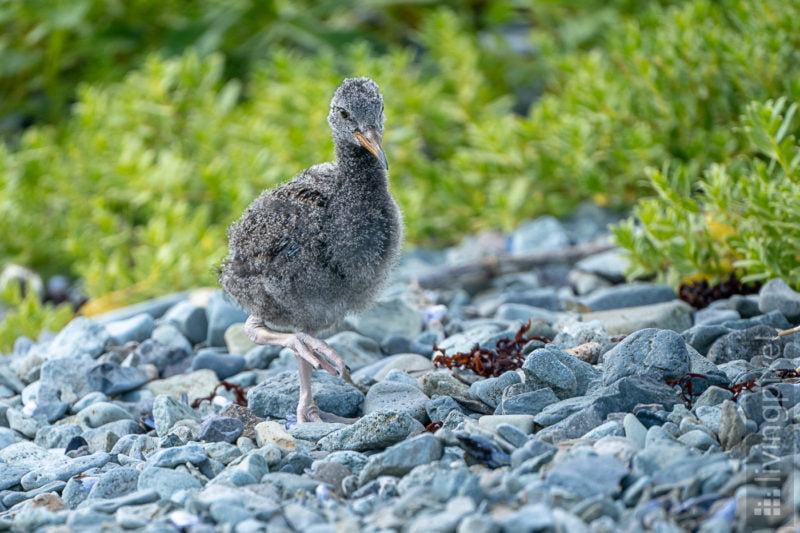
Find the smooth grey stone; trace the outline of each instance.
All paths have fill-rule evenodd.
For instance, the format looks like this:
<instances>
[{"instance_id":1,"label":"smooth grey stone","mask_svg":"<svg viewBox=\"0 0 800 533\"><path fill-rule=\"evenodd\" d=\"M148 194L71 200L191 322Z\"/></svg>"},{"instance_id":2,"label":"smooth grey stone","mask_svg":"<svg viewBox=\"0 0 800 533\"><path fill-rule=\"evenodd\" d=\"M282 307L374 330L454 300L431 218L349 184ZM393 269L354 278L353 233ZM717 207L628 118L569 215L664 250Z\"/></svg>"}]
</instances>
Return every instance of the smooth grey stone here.
<instances>
[{"instance_id":1,"label":"smooth grey stone","mask_svg":"<svg viewBox=\"0 0 800 533\"><path fill-rule=\"evenodd\" d=\"M543 426L550 426L587 407L594 401L592 397L586 396L578 396L561 400L546 406L535 416L535 423Z\"/></svg>"},{"instance_id":2,"label":"smooth grey stone","mask_svg":"<svg viewBox=\"0 0 800 533\"><path fill-rule=\"evenodd\" d=\"M761 391L748 392L743 394L738 398L737 402L748 419L752 420L759 426L765 422L765 415L769 415L774 421L777 412L780 408L780 403L776 397L768 390L759 390Z\"/></svg>"},{"instance_id":3,"label":"smooth grey stone","mask_svg":"<svg viewBox=\"0 0 800 533\"><path fill-rule=\"evenodd\" d=\"M206 309L208 321L208 334L206 340L206 344L213 347L216 346L224 347L225 343L224 334L228 327L235 323L245 322L248 317L247 313L237 305L230 300L222 290L213 292L209 299L208 304Z\"/></svg>"},{"instance_id":4,"label":"smooth grey stone","mask_svg":"<svg viewBox=\"0 0 800 533\"><path fill-rule=\"evenodd\" d=\"M714 434L718 434L719 430L722 409L722 405L715 405L713 406L702 406L695 409L695 414L707 428L711 430Z\"/></svg>"},{"instance_id":5,"label":"smooth grey stone","mask_svg":"<svg viewBox=\"0 0 800 533\"><path fill-rule=\"evenodd\" d=\"M374 363L382 358L379 342L353 331L342 331L328 338L326 341L340 356L349 367L356 369Z\"/></svg>"},{"instance_id":6,"label":"smooth grey stone","mask_svg":"<svg viewBox=\"0 0 800 533\"><path fill-rule=\"evenodd\" d=\"M296 497L298 491L313 493L319 484L319 482L308 477L286 472L272 472L264 475L261 479L261 484L273 487L278 491L282 498L292 498Z\"/></svg>"},{"instance_id":7,"label":"smooth grey stone","mask_svg":"<svg viewBox=\"0 0 800 533\"><path fill-rule=\"evenodd\" d=\"M539 413L546 407L559 401L559 399L548 386L531 392L526 392L503 399L496 409L495 414L530 414L535 415Z\"/></svg>"},{"instance_id":8,"label":"smooth grey stone","mask_svg":"<svg viewBox=\"0 0 800 533\"><path fill-rule=\"evenodd\" d=\"M105 352L106 347L110 340L109 333L103 325L93 320L83 317L74 318L64 329L59 332L47 348L47 359L75 359L85 356L96 358Z\"/></svg>"},{"instance_id":9,"label":"smooth grey stone","mask_svg":"<svg viewBox=\"0 0 800 533\"><path fill-rule=\"evenodd\" d=\"M7 387L9 389L15 393L21 393L25 386L25 385L10 368L2 364L2 359L0 359L0 385Z\"/></svg>"},{"instance_id":10,"label":"smooth grey stone","mask_svg":"<svg viewBox=\"0 0 800 533\"><path fill-rule=\"evenodd\" d=\"M200 417L192 408L185 404L179 402L170 396L162 394L156 397L153 404L153 408L152 412L154 420L156 432L159 437L166 435L175 423L180 420L187 419L200 422Z\"/></svg>"},{"instance_id":11,"label":"smooth grey stone","mask_svg":"<svg viewBox=\"0 0 800 533\"><path fill-rule=\"evenodd\" d=\"M687 349L690 359L690 373L701 374L706 377L693 380L693 392L702 394L708 387L715 386L728 386L730 383L728 376L706 357L702 356L691 346L687 344Z\"/></svg>"},{"instance_id":12,"label":"smooth grey stone","mask_svg":"<svg viewBox=\"0 0 800 533\"><path fill-rule=\"evenodd\" d=\"M76 414L85 408L92 404L100 402L106 402L110 400L107 395L100 391L95 391L87 394L71 406L70 411L72 414Z\"/></svg>"},{"instance_id":13,"label":"smooth grey stone","mask_svg":"<svg viewBox=\"0 0 800 533\"><path fill-rule=\"evenodd\" d=\"M397 483L397 489L400 494L406 494L412 491L420 491L428 503L433 498L439 501L447 501L458 496L467 496L477 503L485 499L485 494L481 488L478 476L474 474L464 465L443 464L438 462L425 465L421 465L415 468Z\"/></svg>"},{"instance_id":14,"label":"smooth grey stone","mask_svg":"<svg viewBox=\"0 0 800 533\"><path fill-rule=\"evenodd\" d=\"M239 487L256 484L260 481L247 471L238 469L228 469L223 471L212 479L207 485L224 485L234 487Z\"/></svg>"},{"instance_id":15,"label":"smooth grey stone","mask_svg":"<svg viewBox=\"0 0 800 533\"><path fill-rule=\"evenodd\" d=\"M22 437L14 431L9 428L5 427L0 427L0 450L22 440Z\"/></svg>"},{"instance_id":16,"label":"smooth grey stone","mask_svg":"<svg viewBox=\"0 0 800 533\"><path fill-rule=\"evenodd\" d=\"M637 445L641 449L645 448L647 430L637 417L631 413L627 413L623 419L623 425L625 436Z\"/></svg>"},{"instance_id":17,"label":"smooth grey stone","mask_svg":"<svg viewBox=\"0 0 800 533\"><path fill-rule=\"evenodd\" d=\"M504 516L500 521L503 531L519 533L536 533L542 531L552 531L555 527L555 523L552 510L545 503L536 503L526 505Z\"/></svg>"},{"instance_id":18,"label":"smooth grey stone","mask_svg":"<svg viewBox=\"0 0 800 533\"><path fill-rule=\"evenodd\" d=\"M422 315L419 311L413 308L401 297L394 298L381 298L364 312L349 318L348 321L355 331L379 343L392 334L403 335L413 339L421 333L423 324Z\"/></svg>"},{"instance_id":19,"label":"smooth grey stone","mask_svg":"<svg viewBox=\"0 0 800 533\"><path fill-rule=\"evenodd\" d=\"M729 298L712 302L708 307L716 309L731 309L736 311L744 318L750 318L762 314L758 306L759 295L734 295Z\"/></svg>"},{"instance_id":20,"label":"smooth grey stone","mask_svg":"<svg viewBox=\"0 0 800 533\"><path fill-rule=\"evenodd\" d=\"M607 436L624 436L625 434L624 428L616 421L609 421L591 430L582 436L582 438L587 439L599 440Z\"/></svg>"},{"instance_id":21,"label":"smooth grey stone","mask_svg":"<svg viewBox=\"0 0 800 533\"><path fill-rule=\"evenodd\" d=\"M110 453L113 455L125 455L140 461L144 461L148 455L157 449L158 445L157 440L148 435L129 434L120 437L113 447Z\"/></svg>"},{"instance_id":22,"label":"smooth grey stone","mask_svg":"<svg viewBox=\"0 0 800 533\"><path fill-rule=\"evenodd\" d=\"M155 298L136 304L104 313L93 317L94 320L102 324L127 319L142 313L147 313L156 319L162 316L167 310L178 302L184 300L189 296L191 291L184 291L186 292L175 293Z\"/></svg>"},{"instance_id":23,"label":"smooth grey stone","mask_svg":"<svg viewBox=\"0 0 800 533\"><path fill-rule=\"evenodd\" d=\"M137 342L141 342L150 337L155 327L155 322L152 316L146 313L142 313L126 319L106 323L105 326L109 334L111 340L117 345L121 346L131 341Z\"/></svg>"},{"instance_id":24,"label":"smooth grey stone","mask_svg":"<svg viewBox=\"0 0 800 533\"><path fill-rule=\"evenodd\" d=\"M709 307L698 311L695 315L695 326L704 325L710 325L721 324L729 321L733 321L741 319L741 317L737 311L733 309L727 309L713 308Z\"/></svg>"},{"instance_id":25,"label":"smooth grey stone","mask_svg":"<svg viewBox=\"0 0 800 533\"><path fill-rule=\"evenodd\" d=\"M138 469L131 467L119 467L111 470L100 476L89 492L88 499L111 499L130 494L136 491L140 472Z\"/></svg>"},{"instance_id":26,"label":"smooth grey stone","mask_svg":"<svg viewBox=\"0 0 800 533\"><path fill-rule=\"evenodd\" d=\"M581 498L589 498L597 496L616 496L621 490L620 481L629 473L627 467L618 460L612 457L596 455L569 457L555 464L546 476L549 484L557 486Z\"/></svg>"},{"instance_id":27,"label":"smooth grey stone","mask_svg":"<svg viewBox=\"0 0 800 533\"><path fill-rule=\"evenodd\" d=\"M779 278L775 278L770 280L763 285L759 292L759 310L763 313L777 310L781 312L786 318L793 322L800 320L800 293L793 291L784 280Z\"/></svg>"},{"instance_id":28,"label":"smooth grey stone","mask_svg":"<svg viewBox=\"0 0 800 533\"><path fill-rule=\"evenodd\" d=\"M120 366L118 363L106 362L94 366L89 371L86 378L90 383L94 384L92 388L100 391L109 396L112 396L137 389L148 382L148 378L139 368Z\"/></svg>"},{"instance_id":29,"label":"smooth grey stone","mask_svg":"<svg viewBox=\"0 0 800 533\"><path fill-rule=\"evenodd\" d=\"M392 334L382 340L380 346L382 352L388 355L393 355L411 353L420 354L429 357L432 355L432 344L419 342L419 341L403 335Z\"/></svg>"},{"instance_id":30,"label":"smooth grey stone","mask_svg":"<svg viewBox=\"0 0 800 533\"><path fill-rule=\"evenodd\" d=\"M511 235L509 241L509 252L515 255L560 248L570 245L570 238L561 223L554 217L546 215L520 225Z\"/></svg>"},{"instance_id":31,"label":"smooth grey stone","mask_svg":"<svg viewBox=\"0 0 800 533\"><path fill-rule=\"evenodd\" d=\"M630 283L600 289L584 297L580 301L594 311L599 311L648 305L666 302L676 299L677 297L673 289L666 285L658 285L646 283Z\"/></svg>"},{"instance_id":32,"label":"smooth grey stone","mask_svg":"<svg viewBox=\"0 0 800 533\"><path fill-rule=\"evenodd\" d=\"M267 369L273 361L277 359L283 347L271 345L263 345L250 349L244 356L246 369Z\"/></svg>"},{"instance_id":33,"label":"smooth grey stone","mask_svg":"<svg viewBox=\"0 0 800 533\"><path fill-rule=\"evenodd\" d=\"M631 307L584 313L582 316L584 321L588 322L597 320L602 323L609 334L614 335L629 335L644 329L656 328L681 332L693 326L692 315L693 311L691 307L683 301L676 299L666 302L635 307Z\"/></svg>"},{"instance_id":34,"label":"smooth grey stone","mask_svg":"<svg viewBox=\"0 0 800 533\"><path fill-rule=\"evenodd\" d=\"M218 442L222 441L230 443L234 443L242 433L244 429L244 425L242 421L237 418L227 417L213 416L204 420L200 427L200 433L197 438L203 441Z\"/></svg>"},{"instance_id":35,"label":"smooth grey stone","mask_svg":"<svg viewBox=\"0 0 800 533\"><path fill-rule=\"evenodd\" d=\"M563 305L557 291L551 287L538 288L509 291L507 290L496 296L479 304L479 313L485 316L492 315L499 312L499 308L504 304L520 304L538 309L540 311L563 311Z\"/></svg>"},{"instance_id":36,"label":"smooth grey stone","mask_svg":"<svg viewBox=\"0 0 800 533\"><path fill-rule=\"evenodd\" d=\"M64 481L89 469L101 467L107 463L111 458L110 454L103 452L98 452L91 455L71 459L62 464L46 465L32 470L22 478L21 483L25 490L35 489L54 481Z\"/></svg>"},{"instance_id":37,"label":"smooth grey stone","mask_svg":"<svg viewBox=\"0 0 800 533\"><path fill-rule=\"evenodd\" d=\"M50 426L41 426L37 432L34 442L38 445L44 448L65 448L71 439L81 434L82 430L80 426L73 424L62 424Z\"/></svg>"},{"instance_id":38,"label":"smooth grey stone","mask_svg":"<svg viewBox=\"0 0 800 533\"><path fill-rule=\"evenodd\" d=\"M314 460L304 451L289 452L275 468L277 471L288 472L299 474L303 474L305 470L310 468Z\"/></svg>"},{"instance_id":39,"label":"smooth grey stone","mask_svg":"<svg viewBox=\"0 0 800 533\"><path fill-rule=\"evenodd\" d=\"M234 526L243 521L253 517L253 513L242 505L246 502L240 502L239 505L228 502L219 502L210 504L209 513L215 522L219 525L223 525Z\"/></svg>"},{"instance_id":40,"label":"smooth grey stone","mask_svg":"<svg viewBox=\"0 0 800 533\"><path fill-rule=\"evenodd\" d=\"M243 456L242 458L234 461L228 468L228 470L238 470L246 472L258 480L269 472L269 465L266 458L258 452L253 452ZM278 462L281 460L278 457Z\"/></svg>"},{"instance_id":41,"label":"smooth grey stone","mask_svg":"<svg viewBox=\"0 0 800 533\"><path fill-rule=\"evenodd\" d=\"M359 484L363 485L369 481L383 475L388 475L401 477L417 466L438 460L442 455L442 447L438 439L431 434L422 434L389 447L384 452L371 456L359 476Z\"/></svg>"},{"instance_id":42,"label":"smooth grey stone","mask_svg":"<svg viewBox=\"0 0 800 533\"><path fill-rule=\"evenodd\" d=\"M585 272L597 275L613 283L621 283L625 281L625 275L630 263L627 252L620 249L613 249L586 257L575 264L575 268Z\"/></svg>"},{"instance_id":43,"label":"smooth grey stone","mask_svg":"<svg viewBox=\"0 0 800 533\"><path fill-rule=\"evenodd\" d=\"M207 458L204 449L198 444L194 443L190 443L184 446L180 446L157 450L147 457L147 466L173 468L181 464L189 463L196 464L204 462Z\"/></svg>"},{"instance_id":44,"label":"smooth grey stone","mask_svg":"<svg viewBox=\"0 0 800 533\"><path fill-rule=\"evenodd\" d=\"M495 429L498 435L517 448L524 446L528 440L528 434L527 434L515 426L507 423L500 423Z\"/></svg>"},{"instance_id":45,"label":"smooth grey stone","mask_svg":"<svg viewBox=\"0 0 800 533\"><path fill-rule=\"evenodd\" d=\"M6 412L6 419L10 428L31 439L35 438L41 424L34 418L25 414L20 409L10 408Z\"/></svg>"},{"instance_id":46,"label":"smooth grey stone","mask_svg":"<svg viewBox=\"0 0 800 533\"><path fill-rule=\"evenodd\" d=\"M713 343L708 352L708 360L717 365L739 359L749 360L757 355L772 356L779 356L782 352L782 341L776 338L777 331L772 327L764 325L759 325L743 330L733 331L719 338Z\"/></svg>"},{"instance_id":47,"label":"smooth grey stone","mask_svg":"<svg viewBox=\"0 0 800 533\"><path fill-rule=\"evenodd\" d=\"M140 489L133 492L109 499L99 499L92 501L88 508L99 512L110 514L115 512L122 507L131 506L140 506L158 501L160 497L164 497L158 490L150 489ZM170 469L166 472L173 472ZM174 472L179 474L182 472Z\"/></svg>"},{"instance_id":48,"label":"smooth grey stone","mask_svg":"<svg viewBox=\"0 0 800 533\"><path fill-rule=\"evenodd\" d=\"M725 322L722 325L730 329L739 330L744 330L759 325L766 325L781 330L790 328L792 325L780 311L775 310L767 313L749 318Z\"/></svg>"},{"instance_id":49,"label":"smooth grey stone","mask_svg":"<svg viewBox=\"0 0 800 533\"><path fill-rule=\"evenodd\" d=\"M161 499L169 499L176 491L183 490L198 489L202 488L202 483L196 478L190 474L181 471L158 467L145 467L140 474L138 482L138 491L155 490L159 495Z\"/></svg>"},{"instance_id":50,"label":"smooth grey stone","mask_svg":"<svg viewBox=\"0 0 800 533\"><path fill-rule=\"evenodd\" d=\"M689 431L678 437L678 441L688 446L690 446L699 450L704 451L714 448L719 449L719 445L715 439L707 432L698 429Z\"/></svg>"},{"instance_id":51,"label":"smooth grey stone","mask_svg":"<svg viewBox=\"0 0 800 533\"><path fill-rule=\"evenodd\" d=\"M431 422L443 422L444 420L451 411L455 410L463 413L463 411L459 404L449 396L436 395L425 403L425 408Z\"/></svg>"},{"instance_id":52,"label":"smooth grey stone","mask_svg":"<svg viewBox=\"0 0 800 533\"><path fill-rule=\"evenodd\" d=\"M367 456L359 452L349 450L333 451L323 459L324 462L338 463L347 467L356 475L360 475L361 471L367 463L369 459Z\"/></svg>"},{"instance_id":53,"label":"smooth grey stone","mask_svg":"<svg viewBox=\"0 0 800 533\"><path fill-rule=\"evenodd\" d=\"M694 403L693 408L696 409L703 406L713 406L721 404L726 400L730 400L734 394L730 391L716 386L711 386L704 391L697 399Z\"/></svg>"},{"instance_id":54,"label":"smooth grey stone","mask_svg":"<svg viewBox=\"0 0 800 533\"><path fill-rule=\"evenodd\" d=\"M191 366L191 370L209 369L214 371L219 379L223 380L238 373L244 369L245 365L245 359L243 356L217 352L215 349L211 348L201 349L193 359Z\"/></svg>"},{"instance_id":55,"label":"smooth grey stone","mask_svg":"<svg viewBox=\"0 0 800 533\"><path fill-rule=\"evenodd\" d=\"M90 405L79 412L76 417L78 422L89 428L96 428L106 424L120 420L133 420L132 415L125 409L115 404L108 402L98 402Z\"/></svg>"},{"instance_id":56,"label":"smooth grey stone","mask_svg":"<svg viewBox=\"0 0 800 533\"><path fill-rule=\"evenodd\" d=\"M3 464L0 470L0 491L8 489L20 484L22 477L32 469L28 466L20 466Z\"/></svg>"},{"instance_id":57,"label":"smooth grey stone","mask_svg":"<svg viewBox=\"0 0 800 533\"><path fill-rule=\"evenodd\" d=\"M602 373L593 366L578 359L557 348L551 344L546 346L540 350L546 350L553 357L570 370L576 381L576 386L575 395L581 395L586 394L591 384L602 377ZM522 368L528 378L528 373L526 369L529 368L529 361L533 364L533 359L539 350L536 350L528 355Z\"/></svg>"},{"instance_id":58,"label":"smooth grey stone","mask_svg":"<svg viewBox=\"0 0 800 533\"><path fill-rule=\"evenodd\" d=\"M389 410L400 413L407 413L422 423L427 425L428 419L425 405L429 400L428 396L423 393L414 379L410 378L413 382L412 384L389 380L388 378L373 385L366 394L363 407L364 414Z\"/></svg>"},{"instance_id":59,"label":"smooth grey stone","mask_svg":"<svg viewBox=\"0 0 800 533\"><path fill-rule=\"evenodd\" d=\"M219 461L223 464L227 465L237 458L242 456L242 452L236 445L221 441L220 441L218 442L208 442L202 444L206 454L211 459Z\"/></svg>"},{"instance_id":60,"label":"smooth grey stone","mask_svg":"<svg viewBox=\"0 0 800 533\"><path fill-rule=\"evenodd\" d=\"M543 320L549 323L555 322L559 316L556 313L547 309L521 303L510 302L499 305L494 315L498 319L508 321L521 321L525 322L534 319ZM512 333L509 337L513 337Z\"/></svg>"},{"instance_id":61,"label":"smooth grey stone","mask_svg":"<svg viewBox=\"0 0 800 533\"><path fill-rule=\"evenodd\" d=\"M151 335L151 339L165 346L176 349L181 350L187 354L192 354L192 346L189 342L177 328L170 323L160 323L154 330Z\"/></svg>"},{"instance_id":62,"label":"smooth grey stone","mask_svg":"<svg viewBox=\"0 0 800 533\"><path fill-rule=\"evenodd\" d=\"M630 335L617 345L603 355L604 376L603 383L607 385L627 376L637 375L661 382L667 379L676 379L687 373L690 367L690 359L685 342L680 335L670 330L644 329Z\"/></svg>"},{"instance_id":63,"label":"smooth grey stone","mask_svg":"<svg viewBox=\"0 0 800 533\"><path fill-rule=\"evenodd\" d=\"M327 435L317 443L320 448L327 451L342 450L362 451L387 447L403 440L412 435L420 433L424 430L424 426L412 417L405 413L375 412L364 416L352 425Z\"/></svg>"},{"instance_id":64,"label":"smooth grey stone","mask_svg":"<svg viewBox=\"0 0 800 533\"><path fill-rule=\"evenodd\" d=\"M718 324L716 325L696 325L682 332L681 335L687 343L696 349L701 355L706 355L713 342L720 337L732 331L731 329Z\"/></svg>"},{"instance_id":65,"label":"smooth grey stone","mask_svg":"<svg viewBox=\"0 0 800 533\"><path fill-rule=\"evenodd\" d=\"M575 412L551 426L545 428L536 434L542 439L555 443L577 438L598 426L602 423L604 417L602 411L596 405L592 404L587 407L581 409Z\"/></svg>"},{"instance_id":66,"label":"smooth grey stone","mask_svg":"<svg viewBox=\"0 0 800 533\"><path fill-rule=\"evenodd\" d=\"M199 306L188 300L184 300L171 307L164 315L162 321L171 323L194 345L206 340L208 331L208 319L205 308Z\"/></svg>"},{"instance_id":67,"label":"smooth grey stone","mask_svg":"<svg viewBox=\"0 0 800 533\"><path fill-rule=\"evenodd\" d=\"M255 415L262 417L284 418L287 414L295 413L299 398L299 383L296 371L286 371L268 378L258 385L249 390L247 395L248 405ZM312 372L312 394L316 403L320 409L344 417L353 417L359 415L359 409L364 399L363 393L349 385L342 378L332 376L326 372Z\"/></svg>"},{"instance_id":68,"label":"smooth grey stone","mask_svg":"<svg viewBox=\"0 0 800 533\"><path fill-rule=\"evenodd\" d=\"M663 471L672 464L687 460L688 456L695 455L697 452L676 441L674 442L663 441L656 443L649 443L646 448L635 455L632 462L632 470L635 475L652 475Z\"/></svg>"},{"instance_id":69,"label":"smooth grey stone","mask_svg":"<svg viewBox=\"0 0 800 533\"><path fill-rule=\"evenodd\" d=\"M39 495L51 492L59 492L63 490L66 485L66 482L61 480L54 480L40 487L22 492L13 492L4 496L1 503L8 508L12 507L23 501L34 498Z\"/></svg>"},{"instance_id":70,"label":"smooth grey stone","mask_svg":"<svg viewBox=\"0 0 800 533\"><path fill-rule=\"evenodd\" d=\"M723 449L728 450L741 442L745 434L745 418L741 415L736 407L736 404L729 400L722 402L722 411L720 415L718 436L719 434L719 441Z\"/></svg>"},{"instance_id":71,"label":"smooth grey stone","mask_svg":"<svg viewBox=\"0 0 800 533\"><path fill-rule=\"evenodd\" d=\"M470 387L469 392L470 396L481 401L492 408L496 408L502 398L504 389L509 386L517 383L521 383L521 378L517 372L509 371L497 377L491 377L474 382Z\"/></svg>"}]
</instances>

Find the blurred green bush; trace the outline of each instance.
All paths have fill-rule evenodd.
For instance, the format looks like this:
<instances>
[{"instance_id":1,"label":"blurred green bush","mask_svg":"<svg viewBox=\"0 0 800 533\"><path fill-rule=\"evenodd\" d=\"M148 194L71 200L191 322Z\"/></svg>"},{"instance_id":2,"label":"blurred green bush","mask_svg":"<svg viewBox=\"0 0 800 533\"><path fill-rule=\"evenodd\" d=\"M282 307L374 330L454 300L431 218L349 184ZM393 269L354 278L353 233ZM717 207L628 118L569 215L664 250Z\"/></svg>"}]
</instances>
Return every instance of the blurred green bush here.
<instances>
[{"instance_id":1,"label":"blurred green bush","mask_svg":"<svg viewBox=\"0 0 800 533\"><path fill-rule=\"evenodd\" d=\"M274 186L307 166L333 157L325 116L330 95L344 76L368 75L379 81L386 98L387 129L385 143L394 191L403 207L410 243L443 244L485 227L511 228L525 218L546 212L564 215L583 199L623 208L666 188L647 167L675 167L688 199L699 191L700 169L752 153L748 138L735 128L746 102L787 96L796 101L800 86L800 3L777 0L594 1L486 2L452 3L453 10L436 2L312 2L218 0L203 3L64 1L58 3L11 0L0 7L0 89L10 95L0 103L0 120L9 124L20 113L36 123L0 147L0 262L16 261L46 274L70 274L83 279L96 311L170 291L215 282L215 267L225 254L225 228L263 188ZM646 253L634 253L638 273L650 273L669 265L669 258L654 256L655 240ZM666 207L651 199L637 214L647 224L671 224ZM626 247L646 247L628 225L617 233Z\"/></svg>"}]
</instances>

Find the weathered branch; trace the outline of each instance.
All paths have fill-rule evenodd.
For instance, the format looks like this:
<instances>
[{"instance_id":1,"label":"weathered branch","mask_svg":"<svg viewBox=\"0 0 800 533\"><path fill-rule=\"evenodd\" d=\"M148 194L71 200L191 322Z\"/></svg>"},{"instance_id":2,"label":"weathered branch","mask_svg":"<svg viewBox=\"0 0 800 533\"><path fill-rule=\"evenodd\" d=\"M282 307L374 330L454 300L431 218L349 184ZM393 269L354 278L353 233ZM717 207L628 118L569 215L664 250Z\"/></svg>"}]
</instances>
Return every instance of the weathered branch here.
<instances>
[{"instance_id":1,"label":"weathered branch","mask_svg":"<svg viewBox=\"0 0 800 533\"><path fill-rule=\"evenodd\" d=\"M490 279L500 275L528 270L538 267L557 264L573 263L585 257L613 249L618 246L608 242L592 242L572 246L521 255L505 255L485 258L474 263L443 267L421 275L415 280L422 289L438 289Z\"/></svg>"}]
</instances>

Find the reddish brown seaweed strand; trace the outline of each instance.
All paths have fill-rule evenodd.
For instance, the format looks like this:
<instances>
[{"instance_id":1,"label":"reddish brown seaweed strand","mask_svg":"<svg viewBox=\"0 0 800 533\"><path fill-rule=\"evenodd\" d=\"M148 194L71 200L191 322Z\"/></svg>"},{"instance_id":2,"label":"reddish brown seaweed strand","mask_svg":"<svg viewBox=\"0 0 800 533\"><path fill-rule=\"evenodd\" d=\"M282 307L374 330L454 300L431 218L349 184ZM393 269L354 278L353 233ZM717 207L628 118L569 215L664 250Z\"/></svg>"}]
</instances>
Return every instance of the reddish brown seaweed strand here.
<instances>
[{"instance_id":1,"label":"reddish brown seaweed strand","mask_svg":"<svg viewBox=\"0 0 800 533\"><path fill-rule=\"evenodd\" d=\"M524 362L524 357L521 353L522 347L531 340L539 340L543 342L550 342L549 340L536 336L526 338L524 334L531 328L530 322L521 326L512 339L500 339L495 349L491 350L476 345L468 352L457 353L452 356L447 356L443 350L434 345L434 352L441 352L433 358L434 365L441 367L468 369L483 377L496 377L510 370L520 368Z\"/></svg>"},{"instance_id":2,"label":"reddish brown seaweed strand","mask_svg":"<svg viewBox=\"0 0 800 533\"><path fill-rule=\"evenodd\" d=\"M246 394L242 386L238 384L225 381L221 381L214 389L211 394L207 397L197 399L192 402L191 407L196 408L200 405L203 400L212 401L217 394L218 387L224 387L226 390L234 392L235 400L236 405L247 406Z\"/></svg>"}]
</instances>

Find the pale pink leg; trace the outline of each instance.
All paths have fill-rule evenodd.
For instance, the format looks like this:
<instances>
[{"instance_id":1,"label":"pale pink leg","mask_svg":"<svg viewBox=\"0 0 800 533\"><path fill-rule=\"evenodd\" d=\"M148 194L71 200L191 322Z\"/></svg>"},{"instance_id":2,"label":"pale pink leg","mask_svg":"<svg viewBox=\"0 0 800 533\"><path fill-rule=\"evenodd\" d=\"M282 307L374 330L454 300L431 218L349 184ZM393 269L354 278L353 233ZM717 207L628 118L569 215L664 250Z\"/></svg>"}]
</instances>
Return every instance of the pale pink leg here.
<instances>
[{"instance_id":1,"label":"pale pink leg","mask_svg":"<svg viewBox=\"0 0 800 533\"><path fill-rule=\"evenodd\" d=\"M333 375L342 375L349 379L349 372L347 367L339 356L327 343L308 334L300 332L295 334L278 332L268 329L260 318L252 315L245 322L245 332L254 343L262 345L270 344L283 346L292 350L295 354L298 365L300 392L297 414L298 422L318 421L351 423L356 420L345 418L319 410L314 403L311 390L311 369L323 369Z\"/></svg>"}]
</instances>

